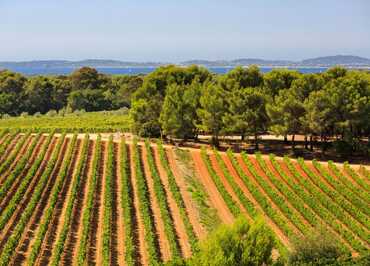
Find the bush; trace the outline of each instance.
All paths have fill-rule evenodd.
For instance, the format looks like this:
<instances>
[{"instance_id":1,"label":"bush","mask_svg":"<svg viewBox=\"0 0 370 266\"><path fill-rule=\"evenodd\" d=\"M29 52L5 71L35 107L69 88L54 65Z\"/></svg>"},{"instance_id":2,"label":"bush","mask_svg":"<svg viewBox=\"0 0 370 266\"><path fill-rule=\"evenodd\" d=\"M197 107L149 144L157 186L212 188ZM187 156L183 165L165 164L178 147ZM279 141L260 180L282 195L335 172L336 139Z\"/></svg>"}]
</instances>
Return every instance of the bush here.
<instances>
[{"instance_id":1,"label":"bush","mask_svg":"<svg viewBox=\"0 0 370 266\"><path fill-rule=\"evenodd\" d=\"M241 266L246 265L250 266L259 265L269 265L273 264L272 256L272 251L276 242L271 232L265 224L262 219L258 218L251 224L249 224L244 217L240 217L235 220L234 225L222 225L199 244L199 251L186 261L172 261L167 263L166 265L184 265L195 266L210 265Z\"/></svg>"},{"instance_id":2,"label":"bush","mask_svg":"<svg viewBox=\"0 0 370 266\"><path fill-rule=\"evenodd\" d=\"M336 153L340 155L340 156L345 158L346 157L351 155L352 153L353 148L351 144L347 141L342 140L338 140L333 142L333 148L335 149Z\"/></svg>"},{"instance_id":3,"label":"bush","mask_svg":"<svg viewBox=\"0 0 370 266\"><path fill-rule=\"evenodd\" d=\"M49 110L46 114L46 116L50 117L54 117L58 115L57 111L55 110Z\"/></svg>"},{"instance_id":4,"label":"bush","mask_svg":"<svg viewBox=\"0 0 370 266\"><path fill-rule=\"evenodd\" d=\"M340 240L337 240L331 235L327 232L329 231L322 227L320 228L315 228L310 232L303 237L296 238L293 242L293 249L289 256L289 265L328 265L337 263L340 259L344 257L344 253L340 248L338 244Z\"/></svg>"},{"instance_id":5,"label":"bush","mask_svg":"<svg viewBox=\"0 0 370 266\"><path fill-rule=\"evenodd\" d=\"M20 118L21 117L25 118L29 116L28 112L23 112L20 114Z\"/></svg>"}]
</instances>

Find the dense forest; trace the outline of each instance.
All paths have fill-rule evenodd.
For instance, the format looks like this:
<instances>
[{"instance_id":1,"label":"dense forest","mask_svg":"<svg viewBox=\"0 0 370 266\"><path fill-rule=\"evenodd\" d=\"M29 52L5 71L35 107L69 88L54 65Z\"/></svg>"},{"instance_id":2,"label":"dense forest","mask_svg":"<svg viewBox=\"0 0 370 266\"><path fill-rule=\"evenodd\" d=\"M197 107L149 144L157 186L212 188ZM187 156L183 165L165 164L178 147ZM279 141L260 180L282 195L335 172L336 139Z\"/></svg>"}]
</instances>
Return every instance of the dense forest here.
<instances>
[{"instance_id":1,"label":"dense forest","mask_svg":"<svg viewBox=\"0 0 370 266\"><path fill-rule=\"evenodd\" d=\"M145 76L112 76L100 74L94 69L85 67L77 70L69 76L43 76L27 77L8 71L0 71L0 113L3 117L54 112L62 115L77 110L94 111L118 109L124 107L130 108L131 124L132 131L141 136L156 137L160 136L188 140L205 133L212 135L213 142L216 146L220 135L239 135L243 141L245 136L253 136L257 150L259 136L268 132L276 135L291 136L292 145L295 149L295 135L305 135L307 149L312 148L313 141L320 140L324 151L331 140L340 152L349 153L355 151L368 152L369 146L363 145L363 141L368 141L370 134L370 73L365 71L349 70L339 67L332 68L321 74L302 74L292 70L277 69L265 74L261 73L258 67L252 66L248 68L237 67L224 75L216 75L199 66L179 67L170 65L160 68Z\"/></svg>"}]
</instances>

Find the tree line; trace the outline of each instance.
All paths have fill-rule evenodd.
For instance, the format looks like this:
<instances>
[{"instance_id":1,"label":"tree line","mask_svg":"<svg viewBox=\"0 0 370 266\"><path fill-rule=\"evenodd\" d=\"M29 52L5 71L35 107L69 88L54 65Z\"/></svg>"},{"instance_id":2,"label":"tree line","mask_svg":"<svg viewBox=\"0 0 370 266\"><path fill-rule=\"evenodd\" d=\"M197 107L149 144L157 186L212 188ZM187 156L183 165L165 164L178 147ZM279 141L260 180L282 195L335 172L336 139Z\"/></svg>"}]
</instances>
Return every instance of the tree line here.
<instances>
[{"instance_id":1,"label":"tree line","mask_svg":"<svg viewBox=\"0 0 370 266\"><path fill-rule=\"evenodd\" d=\"M361 141L370 136L370 73L365 71L349 70L339 67L332 68L323 73L309 74L303 74L293 70L281 69L276 69L263 75L255 65L247 68L237 67L224 75L216 75L201 67L193 66L187 68L172 66L167 66L158 69L145 77L142 86L134 93L130 112L132 120L132 128L134 132L142 136L156 137L160 136L187 140L195 138L200 134L211 134L213 143L217 146L220 135L239 135L243 141L246 136L252 136L257 149L261 134L271 133L283 136L291 136L292 148L295 149L295 135L304 135L306 140L305 146L312 149L312 144L315 139L321 140L322 146L325 151L329 140L334 140L339 150L344 150L350 153L362 149L367 151L368 147L361 146Z\"/></svg>"},{"instance_id":2,"label":"tree line","mask_svg":"<svg viewBox=\"0 0 370 266\"><path fill-rule=\"evenodd\" d=\"M135 91L142 85L143 77L139 75L134 76L122 75L111 76L98 73L94 68L85 67L74 71L70 76L40 76L26 77L20 74L6 70L0 71L0 116L17 116L23 114L32 115L36 113L44 114L50 111L63 112L71 112L77 110L93 111L112 110L130 106L131 94Z\"/></svg>"}]
</instances>

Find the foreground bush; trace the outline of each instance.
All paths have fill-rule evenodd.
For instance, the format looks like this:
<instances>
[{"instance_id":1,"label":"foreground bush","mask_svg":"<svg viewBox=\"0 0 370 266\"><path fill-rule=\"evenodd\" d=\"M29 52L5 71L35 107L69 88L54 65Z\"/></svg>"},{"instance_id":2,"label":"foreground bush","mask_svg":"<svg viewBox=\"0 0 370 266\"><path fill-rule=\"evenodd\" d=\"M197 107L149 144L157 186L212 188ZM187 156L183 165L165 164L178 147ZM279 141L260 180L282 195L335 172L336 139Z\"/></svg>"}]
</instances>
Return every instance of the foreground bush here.
<instances>
[{"instance_id":1,"label":"foreground bush","mask_svg":"<svg viewBox=\"0 0 370 266\"><path fill-rule=\"evenodd\" d=\"M261 219L258 219L253 223L249 225L245 218L241 217L235 220L234 225L222 225L214 232L210 234L208 238L199 243L199 251L186 261L173 261L168 263L167 265L200 265L220 265L231 266L236 265L241 266L246 265L250 266L255 265L269 265L273 264L272 255L272 251L275 245L275 240L271 232Z\"/></svg>"}]
</instances>

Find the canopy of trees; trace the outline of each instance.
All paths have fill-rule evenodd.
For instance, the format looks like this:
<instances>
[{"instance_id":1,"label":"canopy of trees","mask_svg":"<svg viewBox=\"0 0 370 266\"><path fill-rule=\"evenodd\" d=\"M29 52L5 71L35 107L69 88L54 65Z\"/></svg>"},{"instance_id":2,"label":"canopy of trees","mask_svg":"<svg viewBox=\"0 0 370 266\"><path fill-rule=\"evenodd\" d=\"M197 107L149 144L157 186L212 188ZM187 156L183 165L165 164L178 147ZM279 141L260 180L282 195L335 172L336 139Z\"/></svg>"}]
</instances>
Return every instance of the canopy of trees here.
<instances>
[{"instance_id":1,"label":"canopy of trees","mask_svg":"<svg viewBox=\"0 0 370 266\"><path fill-rule=\"evenodd\" d=\"M131 111L134 132L143 136L163 136L181 139L196 138L198 133L204 133L212 135L213 143L217 146L219 135L240 135L243 141L244 136L253 136L257 150L259 136L264 133L286 136L292 136L292 148L295 149L295 135L305 135L306 139L321 139L324 152L328 139L335 140L334 144L342 151L347 149L349 153L360 150L367 153L369 148L360 145L360 141L370 136L370 73L363 71L349 70L339 67L332 68L323 73L313 74L302 74L292 70L276 69L263 75L256 66L245 68L238 67L223 75L213 75L203 68L195 67L185 68L173 66L160 68L144 78L143 86L133 95L133 107Z\"/></svg>"},{"instance_id":2,"label":"canopy of trees","mask_svg":"<svg viewBox=\"0 0 370 266\"><path fill-rule=\"evenodd\" d=\"M59 111L63 109L92 111L111 110L131 106L131 96L142 84L143 80L143 76L111 76L100 74L93 68L84 67L75 71L69 76L40 76L26 77L6 70L0 71L0 116L5 114L15 116L25 113L32 114L39 113L43 114L49 112L50 110Z\"/></svg>"}]
</instances>

